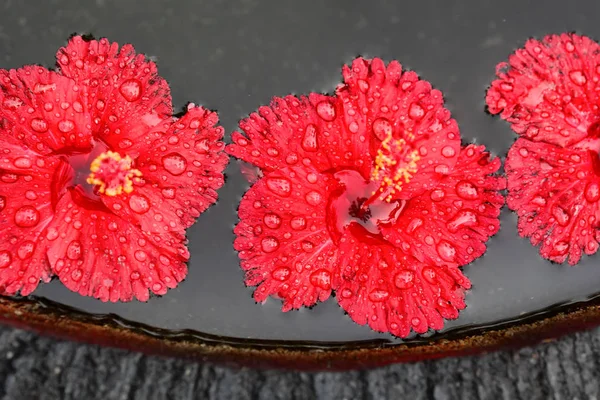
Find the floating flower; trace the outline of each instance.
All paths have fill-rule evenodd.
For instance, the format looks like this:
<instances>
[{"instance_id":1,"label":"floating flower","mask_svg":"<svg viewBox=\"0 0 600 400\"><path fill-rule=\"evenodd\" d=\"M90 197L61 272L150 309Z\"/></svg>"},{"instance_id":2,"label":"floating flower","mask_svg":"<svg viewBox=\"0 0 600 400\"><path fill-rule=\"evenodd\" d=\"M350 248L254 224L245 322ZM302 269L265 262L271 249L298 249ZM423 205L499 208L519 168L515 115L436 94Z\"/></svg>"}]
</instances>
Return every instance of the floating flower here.
<instances>
[{"instance_id":1,"label":"floating flower","mask_svg":"<svg viewBox=\"0 0 600 400\"><path fill-rule=\"evenodd\" d=\"M87 41L76 35L57 55L59 69L55 72L38 66L26 66L17 70L0 70L0 289L5 294L30 294L41 280L48 282L54 273L71 290L106 301L148 300L150 292L161 295L186 277L188 256L185 231L203 211L217 200L216 190L223 184L223 171L228 157L223 153L222 128L217 127L217 114L191 104L182 118L173 118L169 86L158 74L155 64L136 54L130 44L121 47L104 39Z\"/></svg>"},{"instance_id":2,"label":"floating flower","mask_svg":"<svg viewBox=\"0 0 600 400\"><path fill-rule=\"evenodd\" d=\"M232 144L226 148L230 154L260 168L262 175L241 200L234 247L238 250L247 285L257 287L253 297L260 302L271 296L283 299L283 312L324 301L336 290L339 303L358 324L370 324L372 329L406 337L413 330L419 333L443 328L443 318L457 318L459 310L465 308L464 292L471 284L458 268L484 254L486 240L499 229L498 215L504 199L497 191L504 188L504 179L491 175L500 167L500 159L491 160L482 146L470 145L461 149L458 126L443 105L442 94L412 72L403 72L400 64L394 61L387 66L379 59L367 60L359 58L343 70L344 84L337 88L335 96L315 94L305 97L275 98L270 107L263 107L239 124L245 135L234 131Z\"/></svg>"},{"instance_id":3,"label":"floating flower","mask_svg":"<svg viewBox=\"0 0 600 400\"><path fill-rule=\"evenodd\" d=\"M600 212L599 208L600 192L600 109L600 45L589 38L572 34L549 35L541 41L532 39L510 56L508 64L502 62L497 69L498 79L493 82L486 98L489 111L509 121L513 129L520 137L510 149L505 166L509 188L508 204L519 216L518 230L521 236L528 237L533 245L540 245L540 253L544 258L561 263L568 259L569 264L579 263L582 253L593 254L598 250Z\"/></svg>"}]
</instances>

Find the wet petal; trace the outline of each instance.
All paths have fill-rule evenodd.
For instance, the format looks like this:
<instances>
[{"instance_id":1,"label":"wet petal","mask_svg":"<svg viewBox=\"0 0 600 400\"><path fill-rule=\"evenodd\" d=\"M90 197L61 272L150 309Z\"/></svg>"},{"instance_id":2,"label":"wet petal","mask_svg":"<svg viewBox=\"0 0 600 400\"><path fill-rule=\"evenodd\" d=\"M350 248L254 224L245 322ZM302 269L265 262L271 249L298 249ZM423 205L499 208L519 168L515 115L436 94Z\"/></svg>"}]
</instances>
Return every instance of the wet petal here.
<instances>
[{"instance_id":1,"label":"wet petal","mask_svg":"<svg viewBox=\"0 0 600 400\"><path fill-rule=\"evenodd\" d=\"M4 137L0 154L0 291L4 294L13 295L20 291L21 295L28 295L36 288L40 280L48 282L52 276L46 259L45 250L50 239L55 238L55 232L46 230L54 215L52 204L52 178L60 162L57 158L45 158L9 137Z\"/></svg>"},{"instance_id":2,"label":"wet petal","mask_svg":"<svg viewBox=\"0 0 600 400\"><path fill-rule=\"evenodd\" d=\"M132 157L141 148L145 146L145 135L165 119L170 118L172 111L170 89L165 80L158 75L156 64L147 60L143 54L137 54L132 46L128 44L119 48L118 43L111 43L106 39L86 41L80 36L74 36L65 47L58 50L57 59L62 74L72 79L84 89L86 106L92 115L92 128L96 135L117 151L126 150Z\"/></svg>"},{"instance_id":3,"label":"wet petal","mask_svg":"<svg viewBox=\"0 0 600 400\"><path fill-rule=\"evenodd\" d=\"M598 104L600 104L599 78L600 70L600 46L590 38L574 34L548 35L543 40L529 39L523 47L510 56L508 63L500 63L497 68L498 79L493 81L486 97L487 109L493 114L500 114L502 118L510 122L515 132L529 139L564 146L574 145L586 137L591 129L594 135L598 135Z\"/></svg>"},{"instance_id":4,"label":"wet petal","mask_svg":"<svg viewBox=\"0 0 600 400\"><path fill-rule=\"evenodd\" d=\"M74 81L39 66L26 66L19 69L10 71L0 70L0 118L6 121L3 130L40 154L78 150L80 151L90 148L92 139L91 119L85 98L85 90Z\"/></svg>"},{"instance_id":5,"label":"wet petal","mask_svg":"<svg viewBox=\"0 0 600 400\"><path fill-rule=\"evenodd\" d=\"M236 239L234 245L242 261L241 266L246 272L246 285L251 286L258 286L254 294L255 301L264 302L269 295L282 299L284 311L305 306L312 306L318 301L324 301L330 296L336 268L336 248L327 231L326 216L327 187L331 177L303 168L287 168L267 174L260 180L244 195L239 207L240 223L235 227Z\"/></svg>"},{"instance_id":6,"label":"wet petal","mask_svg":"<svg viewBox=\"0 0 600 400\"><path fill-rule=\"evenodd\" d=\"M400 250L389 245L371 246L356 242L351 236L347 236L342 243L339 253L345 255L337 260L341 268L340 281L337 287L336 299L342 307L355 322L361 325L368 324L374 331L387 332L403 338L409 336L411 332L424 333L430 329L439 330L443 328L443 319L456 319L460 310L465 308L464 291L470 287L469 281L454 264L434 265L420 262L409 256L404 255Z\"/></svg>"},{"instance_id":7,"label":"wet petal","mask_svg":"<svg viewBox=\"0 0 600 400\"><path fill-rule=\"evenodd\" d=\"M59 202L56 207L56 215L48 230L59 232L58 238L49 244L48 257L52 270L69 289L82 295L94 297L104 301L130 301L135 298L141 301L148 301L150 293L162 295L170 288L174 288L187 274L186 262L189 255L183 243L175 241L162 243L157 245L148 240L140 229L112 214L91 208L81 207L76 192L69 192ZM168 252L164 249L176 249L176 252Z\"/></svg>"},{"instance_id":8,"label":"wet petal","mask_svg":"<svg viewBox=\"0 0 600 400\"><path fill-rule=\"evenodd\" d=\"M356 124L360 133L368 139L373 159L386 136L391 135L396 139L403 139L410 147L418 152L419 158L417 165L418 169L411 181L403 187L403 197L409 196L410 192L419 192L434 187L440 177L452 170L460 152L460 133L456 122L445 107L441 91L432 88L429 82L419 79L416 73L409 71L402 71L401 65L395 60L386 65L380 59L366 60L358 57L350 66L344 66L343 71L345 85L339 86L335 94L342 100L346 125Z\"/></svg>"},{"instance_id":9,"label":"wet petal","mask_svg":"<svg viewBox=\"0 0 600 400\"><path fill-rule=\"evenodd\" d=\"M600 195L598 170L598 153L576 149L566 149L543 143L536 143L520 138L510 149L505 166L508 182L509 195L507 200L509 207L517 212L519 217L518 229L521 236L530 238L532 245L540 245L540 253L544 258L561 263L566 260L573 265L579 261L583 252L594 255L598 248L598 221L600 221Z\"/></svg>"},{"instance_id":10,"label":"wet petal","mask_svg":"<svg viewBox=\"0 0 600 400\"><path fill-rule=\"evenodd\" d=\"M469 145L462 150L454 170L442 179L435 188L409 200L397 224L381 226L385 239L390 243L423 262L436 263L444 263L449 262L464 266L484 254L487 240L499 230L500 225L499 218L500 210L504 203L504 198L499 191L506 188L505 178L494 175L500 167L500 158L490 159L483 146Z\"/></svg>"}]
</instances>

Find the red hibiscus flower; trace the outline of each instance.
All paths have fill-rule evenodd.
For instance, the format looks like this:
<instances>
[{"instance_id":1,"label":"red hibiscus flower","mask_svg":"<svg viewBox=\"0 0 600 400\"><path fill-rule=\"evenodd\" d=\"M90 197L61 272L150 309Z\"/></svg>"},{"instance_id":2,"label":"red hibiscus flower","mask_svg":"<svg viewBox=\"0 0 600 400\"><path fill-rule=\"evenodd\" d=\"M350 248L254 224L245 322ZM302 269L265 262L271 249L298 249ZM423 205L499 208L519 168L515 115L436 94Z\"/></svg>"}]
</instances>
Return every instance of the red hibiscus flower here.
<instances>
[{"instance_id":1,"label":"red hibiscus flower","mask_svg":"<svg viewBox=\"0 0 600 400\"><path fill-rule=\"evenodd\" d=\"M179 119L172 116L170 90L165 80L158 76L155 64L136 54L130 44L121 47L104 39L87 41L76 35L57 54L59 70L53 71L37 66L26 66L17 70L0 70L0 287L3 294L30 294L41 280L48 282L54 273L71 290L106 301L148 300L150 292L161 295L185 278L187 271L186 262L189 256L186 246L185 231L205 209L217 200L216 190L224 183L222 173L228 158L223 152L222 128L216 126L217 114L190 104L185 115Z\"/></svg>"},{"instance_id":2,"label":"red hibiscus flower","mask_svg":"<svg viewBox=\"0 0 600 400\"><path fill-rule=\"evenodd\" d=\"M260 168L263 175L241 199L235 244L246 273L246 285L257 286L254 296L260 303L270 296L282 298L284 311L325 301L335 289L340 304L353 320L377 330L405 337L413 330L419 333L442 328L444 318L456 318L459 310L465 308L464 292L471 284L458 268L484 254L486 240L499 229L498 215L504 199L497 191L504 188L504 179L491 175L500 167L500 159L491 160L482 146L461 147L458 126L443 105L442 94L412 72L403 72L400 63L393 61L387 67L380 59L366 60L359 58L343 70L344 84L338 87L334 96L312 94L308 97L275 98L270 107L263 107L239 124L245 135L234 131L233 142L226 150L232 155Z\"/></svg>"},{"instance_id":3,"label":"red hibiscus flower","mask_svg":"<svg viewBox=\"0 0 600 400\"><path fill-rule=\"evenodd\" d=\"M505 166L509 188L508 205L519 214L518 230L521 236L530 238L532 245L540 245L540 253L544 258L561 263L568 259L569 264L577 264L583 252L593 255L598 249L600 213L600 164L599 160L600 142L600 45L589 38L572 34L549 35L541 41L531 39L511 56L508 64L502 62L497 69L498 79L493 82L486 98L489 111L509 121L513 129L520 137L510 149Z\"/></svg>"}]
</instances>

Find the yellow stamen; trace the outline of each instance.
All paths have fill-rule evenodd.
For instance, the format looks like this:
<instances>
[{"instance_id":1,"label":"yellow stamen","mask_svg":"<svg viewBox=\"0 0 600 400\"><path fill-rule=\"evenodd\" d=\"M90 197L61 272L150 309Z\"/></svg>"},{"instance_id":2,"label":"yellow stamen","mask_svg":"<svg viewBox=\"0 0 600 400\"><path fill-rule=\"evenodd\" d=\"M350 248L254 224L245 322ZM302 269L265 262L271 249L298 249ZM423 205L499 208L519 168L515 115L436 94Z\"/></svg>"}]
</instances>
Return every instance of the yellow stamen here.
<instances>
[{"instance_id":1,"label":"yellow stamen","mask_svg":"<svg viewBox=\"0 0 600 400\"><path fill-rule=\"evenodd\" d=\"M417 150L410 150L406 141L402 138L398 139L394 139L390 130L386 135L379 148L375 160L375 165L371 175L372 180L381 182L380 187L371 195L385 196L385 201L390 202L395 194L402 190L402 186L408 183L417 171L417 162L421 159ZM410 132L406 132L405 137L410 141L414 140L414 135Z\"/></svg>"},{"instance_id":2,"label":"yellow stamen","mask_svg":"<svg viewBox=\"0 0 600 400\"><path fill-rule=\"evenodd\" d=\"M138 170L132 168L133 160L128 156L123 157L117 152L108 151L101 154L91 163L90 168L91 172L87 179L87 183L98 186L98 192L109 196L116 196L125 193L131 193L133 190L133 179L141 177L142 173Z\"/></svg>"}]
</instances>

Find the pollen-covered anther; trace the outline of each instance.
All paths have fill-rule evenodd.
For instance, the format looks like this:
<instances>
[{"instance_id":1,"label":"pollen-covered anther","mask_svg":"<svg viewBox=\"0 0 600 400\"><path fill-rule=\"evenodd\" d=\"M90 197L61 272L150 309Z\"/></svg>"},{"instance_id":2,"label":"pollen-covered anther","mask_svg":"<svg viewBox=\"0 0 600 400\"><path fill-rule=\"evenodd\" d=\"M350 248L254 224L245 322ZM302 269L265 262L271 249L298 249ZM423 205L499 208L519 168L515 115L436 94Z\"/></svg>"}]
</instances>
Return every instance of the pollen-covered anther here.
<instances>
[{"instance_id":1,"label":"pollen-covered anther","mask_svg":"<svg viewBox=\"0 0 600 400\"><path fill-rule=\"evenodd\" d=\"M90 170L91 172L87 179L87 183L98 186L98 192L109 196L116 196L125 193L131 193L133 190L133 179L141 177L142 173L138 170L133 168L133 160L128 156L122 157L118 152L107 151L99 156L91 163Z\"/></svg>"},{"instance_id":2,"label":"pollen-covered anther","mask_svg":"<svg viewBox=\"0 0 600 400\"><path fill-rule=\"evenodd\" d=\"M409 183L411 179L418 169L417 163L420 159L418 151L414 149L402 138L398 139L394 139L390 131L382 142L375 158L373 171L371 175L372 181L381 182L380 187L371 194L378 197L384 197L385 202L390 202L395 194L402 190L403 185ZM412 133L408 132L404 134L409 140L413 138Z\"/></svg>"}]
</instances>

